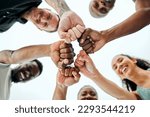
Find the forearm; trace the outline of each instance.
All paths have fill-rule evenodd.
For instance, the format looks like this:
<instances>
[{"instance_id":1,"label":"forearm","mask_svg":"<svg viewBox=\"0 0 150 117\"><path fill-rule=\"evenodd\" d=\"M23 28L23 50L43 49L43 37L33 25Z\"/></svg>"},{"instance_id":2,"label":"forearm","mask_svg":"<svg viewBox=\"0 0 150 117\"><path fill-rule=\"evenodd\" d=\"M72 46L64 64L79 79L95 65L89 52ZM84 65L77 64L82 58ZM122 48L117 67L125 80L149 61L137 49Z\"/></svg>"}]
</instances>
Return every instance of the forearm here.
<instances>
[{"instance_id":1,"label":"forearm","mask_svg":"<svg viewBox=\"0 0 150 117\"><path fill-rule=\"evenodd\" d=\"M67 91L67 87L65 86L61 86L57 84L56 85L53 96L53 100L66 100Z\"/></svg>"},{"instance_id":2,"label":"forearm","mask_svg":"<svg viewBox=\"0 0 150 117\"><path fill-rule=\"evenodd\" d=\"M70 9L66 3L65 0L45 0L50 6L54 8L59 15L62 16L63 13L70 10Z\"/></svg>"},{"instance_id":3,"label":"forearm","mask_svg":"<svg viewBox=\"0 0 150 117\"><path fill-rule=\"evenodd\" d=\"M135 95L133 95L129 92L121 88L111 81L107 79L99 73L99 75L93 79L92 80L104 91L113 97L114 97L118 99L131 99L129 100L133 99L137 99L133 96Z\"/></svg>"},{"instance_id":4,"label":"forearm","mask_svg":"<svg viewBox=\"0 0 150 117\"><path fill-rule=\"evenodd\" d=\"M50 52L50 45L32 45L34 46L29 46L21 48L17 50L12 51L10 50L5 50L0 52L0 61L7 64L13 64L22 62L31 60L41 57L49 56Z\"/></svg>"},{"instance_id":5,"label":"forearm","mask_svg":"<svg viewBox=\"0 0 150 117\"><path fill-rule=\"evenodd\" d=\"M103 34L106 39L107 41L108 42L121 37L124 36L131 34L135 32L136 32L149 24L150 24L150 8L146 8L146 9L139 10L127 19L119 24L107 30L103 31L102 32L102 36Z\"/></svg>"}]
</instances>

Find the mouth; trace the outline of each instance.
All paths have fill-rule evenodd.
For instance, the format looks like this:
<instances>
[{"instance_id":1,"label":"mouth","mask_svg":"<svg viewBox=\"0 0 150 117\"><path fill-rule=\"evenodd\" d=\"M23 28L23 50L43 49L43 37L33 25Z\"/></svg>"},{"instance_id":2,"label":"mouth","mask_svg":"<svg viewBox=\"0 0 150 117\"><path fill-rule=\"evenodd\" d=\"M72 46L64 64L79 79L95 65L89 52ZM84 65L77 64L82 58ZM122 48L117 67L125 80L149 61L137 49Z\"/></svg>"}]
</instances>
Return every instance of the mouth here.
<instances>
[{"instance_id":1,"label":"mouth","mask_svg":"<svg viewBox=\"0 0 150 117\"><path fill-rule=\"evenodd\" d=\"M105 10L107 9L102 9L102 11L100 11L93 6L92 5L90 11L91 15L93 15L95 17L102 17L106 16L106 15L108 11Z\"/></svg>"},{"instance_id":2,"label":"mouth","mask_svg":"<svg viewBox=\"0 0 150 117\"><path fill-rule=\"evenodd\" d=\"M98 100L96 98L88 97L84 97L86 98L82 98L81 100Z\"/></svg>"},{"instance_id":3,"label":"mouth","mask_svg":"<svg viewBox=\"0 0 150 117\"><path fill-rule=\"evenodd\" d=\"M21 72L20 75L21 75L20 80L24 80L25 78L24 74Z\"/></svg>"},{"instance_id":4,"label":"mouth","mask_svg":"<svg viewBox=\"0 0 150 117\"><path fill-rule=\"evenodd\" d=\"M119 71L120 71L121 74L125 74L126 73L128 69L128 65L125 65L121 67Z\"/></svg>"}]
</instances>

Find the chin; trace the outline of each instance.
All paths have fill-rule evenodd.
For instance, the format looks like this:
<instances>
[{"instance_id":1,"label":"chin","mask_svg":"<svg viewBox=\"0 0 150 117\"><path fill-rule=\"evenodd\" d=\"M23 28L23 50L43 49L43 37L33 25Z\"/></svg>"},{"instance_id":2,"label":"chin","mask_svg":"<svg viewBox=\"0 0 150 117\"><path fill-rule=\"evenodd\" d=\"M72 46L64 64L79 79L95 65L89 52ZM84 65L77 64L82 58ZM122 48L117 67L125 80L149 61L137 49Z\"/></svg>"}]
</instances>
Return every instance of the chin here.
<instances>
[{"instance_id":1,"label":"chin","mask_svg":"<svg viewBox=\"0 0 150 117\"><path fill-rule=\"evenodd\" d=\"M93 10L91 5L89 8L90 15L95 18L102 18L106 16L108 14L103 14L99 12L100 13L95 13L97 12Z\"/></svg>"}]
</instances>

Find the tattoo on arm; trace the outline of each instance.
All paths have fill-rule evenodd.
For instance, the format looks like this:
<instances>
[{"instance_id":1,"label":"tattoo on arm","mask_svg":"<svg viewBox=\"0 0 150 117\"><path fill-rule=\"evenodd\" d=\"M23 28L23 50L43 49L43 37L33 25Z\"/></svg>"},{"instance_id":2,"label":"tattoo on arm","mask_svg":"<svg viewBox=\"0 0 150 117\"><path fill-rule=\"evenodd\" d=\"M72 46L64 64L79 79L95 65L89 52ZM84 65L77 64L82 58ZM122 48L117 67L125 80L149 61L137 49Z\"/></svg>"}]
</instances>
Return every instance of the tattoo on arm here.
<instances>
[{"instance_id":1,"label":"tattoo on arm","mask_svg":"<svg viewBox=\"0 0 150 117\"><path fill-rule=\"evenodd\" d=\"M59 15L62 16L63 13L70 10L70 9L66 3L65 0L46 0L47 3L56 10Z\"/></svg>"}]
</instances>

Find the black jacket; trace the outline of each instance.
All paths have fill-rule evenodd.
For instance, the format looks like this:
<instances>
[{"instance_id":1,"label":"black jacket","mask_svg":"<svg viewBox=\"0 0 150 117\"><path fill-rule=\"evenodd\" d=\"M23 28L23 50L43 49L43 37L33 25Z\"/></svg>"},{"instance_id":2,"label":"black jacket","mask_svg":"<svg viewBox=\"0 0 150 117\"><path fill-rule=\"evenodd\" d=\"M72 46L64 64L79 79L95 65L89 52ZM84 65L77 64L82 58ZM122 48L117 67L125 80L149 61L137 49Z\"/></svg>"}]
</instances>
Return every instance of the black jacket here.
<instances>
[{"instance_id":1,"label":"black jacket","mask_svg":"<svg viewBox=\"0 0 150 117\"><path fill-rule=\"evenodd\" d=\"M23 23L23 24L27 22L27 20L26 20L22 18L21 19L22 14L23 14L27 11L34 7L36 7L43 1L41 0L1 0L0 3L0 33L3 32L7 31L15 22L18 22Z\"/></svg>"}]
</instances>

